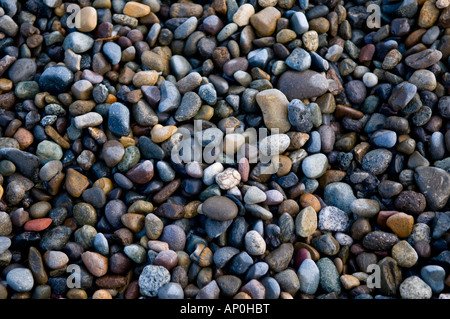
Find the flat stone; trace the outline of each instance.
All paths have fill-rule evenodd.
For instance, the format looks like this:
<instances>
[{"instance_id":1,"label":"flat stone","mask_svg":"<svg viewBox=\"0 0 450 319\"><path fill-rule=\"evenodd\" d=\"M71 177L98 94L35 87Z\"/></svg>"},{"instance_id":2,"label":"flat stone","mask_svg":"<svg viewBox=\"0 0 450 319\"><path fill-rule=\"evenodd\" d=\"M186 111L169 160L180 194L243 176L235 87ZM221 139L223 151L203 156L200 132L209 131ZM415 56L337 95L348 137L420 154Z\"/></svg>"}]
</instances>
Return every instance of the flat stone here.
<instances>
[{"instance_id":1,"label":"flat stone","mask_svg":"<svg viewBox=\"0 0 450 319\"><path fill-rule=\"evenodd\" d=\"M320 271L315 262L311 259L305 259L301 264L298 270L297 274L299 279L300 285L300 292L307 294L314 294L317 290L319 286L320 282Z\"/></svg>"},{"instance_id":2,"label":"flat stone","mask_svg":"<svg viewBox=\"0 0 450 319\"><path fill-rule=\"evenodd\" d=\"M327 78L321 74L311 70L300 71L287 71L283 73L280 77L278 81L278 89L283 92L289 101L296 99L301 99L299 100L308 99L314 97L318 97L322 95L328 91L328 86L329 86Z\"/></svg>"},{"instance_id":3,"label":"flat stone","mask_svg":"<svg viewBox=\"0 0 450 319\"><path fill-rule=\"evenodd\" d=\"M348 226L349 219L347 213L336 207L332 206L326 206L319 211L318 218L318 229L325 231L345 231Z\"/></svg>"},{"instance_id":4,"label":"flat stone","mask_svg":"<svg viewBox=\"0 0 450 319\"><path fill-rule=\"evenodd\" d=\"M222 196L214 196L209 198L203 202L202 207L202 212L208 217L215 220L222 221L226 221L231 220L237 216L238 211L237 206L233 201L226 197Z\"/></svg>"},{"instance_id":5,"label":"flat stone","mask_svg":"<svg viewBox=\"0 0 450 319\"><path fill-rule=\"evenodd\" d=\"M262 112L264 120L264 123L268 129L278 129L280 133L284 133L288 131L291 127L288 117L288 108L289 102L283 92L279 90L275 89L267 89L269 90L264 90L257 94L256 95L256 101Z\"/></svg>"},{"instance_id":6,"label":"flat stone","mask_svg":"<svg viewBox=\"0 0 450 319\"><path fill-rule=\"evenodd\" d=\"M373 217L378 214L380 210L380 206L378 202L379 201L368 199L357 199L352 202L352 203L350 207L351 211L355 214L359 216L369 218Z\"/></svg>"},{"instance_id":7,"label":"flat stone","mask_svg":"<svg viewBox=\"0 0 450 319\"><path fill-rule=\"evenodd\" d=\"M319 270L320 274L320 285L325 291L329 292L333 292L340 293L341 289L341 285L340 278L339 274L333 262L327 257L323 257L317 262L317 266Z\"/></svg>"},{"instance_id":8,"label":"flat stone","mask_svg":"<svg viewBox=\"0 0 450 319\"><path fill-rule=\"evenodd\" d=\"M297 215L295 219L295 232L298 236L305 237L305 238L311 235L316 231L317 227L317 214L315 210L310 205L301 210Z\"/></svg>"},{"instance_id":9,"label":"flat stone","mask_svg":"<svg viewBox=\"0 0 450 319\"><path fill-rule=\"evenodd\" d=\"M427 167L423 166L421 167L417 167L414 174L415 180L420 190L425 196L428 204L432 210L438 210L444 207L448 200L450 196L450 175L445 171L439 168L435 167Z\"/></svg>"}]
</instances>

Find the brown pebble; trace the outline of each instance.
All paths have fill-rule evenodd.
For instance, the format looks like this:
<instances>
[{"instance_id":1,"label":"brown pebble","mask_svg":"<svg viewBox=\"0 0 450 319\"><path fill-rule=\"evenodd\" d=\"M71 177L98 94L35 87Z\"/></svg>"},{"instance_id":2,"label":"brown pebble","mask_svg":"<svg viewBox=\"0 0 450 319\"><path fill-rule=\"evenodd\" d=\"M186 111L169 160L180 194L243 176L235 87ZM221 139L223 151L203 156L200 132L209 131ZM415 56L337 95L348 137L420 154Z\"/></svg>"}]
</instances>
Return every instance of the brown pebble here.
<instances>
[{"instance_id":1,"label":"brown pebble","mask_svg":"<svg viewBox=\"0 0 450 319\"><path fill-rule=\"evenodd\" d=\"M288 199L284 201L278 206L278 214L281 215L284 213L287 213L292 216L296 216L299 213L300 209L300 208L297 202L296 201L291 199Z\"/></svg>"},{"instance_id":2,"label":"brown pebble","mask_svg":"<svg viewBox=\"0 0 450 319\"><path fill-rule=\"evenodd\" d=\"M17 129L13 137L18 141L20 149L23 150L30 146L33 143L34 139L33 134L24 128L20 127L22 128Z\"/></svg>"},{"instance_id":3,"label":"brown pebble","mask_svg":"<svg viewBox=\"0 0 450 319\"><path fill-rule=\"evenodd\" d=\"M97 277L100 277L106 274L108 269L108 259L105 257L97 253L89 251L85 251L81 256L82 260L84 264L91 274Z\"/></svg>"}]
</instances>

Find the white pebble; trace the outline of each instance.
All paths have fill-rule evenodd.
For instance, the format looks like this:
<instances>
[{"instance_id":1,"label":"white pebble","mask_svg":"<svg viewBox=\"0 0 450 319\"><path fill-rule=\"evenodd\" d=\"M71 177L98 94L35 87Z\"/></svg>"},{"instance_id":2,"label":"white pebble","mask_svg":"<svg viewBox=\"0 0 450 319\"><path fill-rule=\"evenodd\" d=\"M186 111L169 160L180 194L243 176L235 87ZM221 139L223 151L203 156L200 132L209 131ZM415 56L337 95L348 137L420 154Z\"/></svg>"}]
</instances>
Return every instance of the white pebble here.
<instances>
[{"instance_id":1,"label":"white pebble","mask_svg":"<svg viewBox=\"0 0 450 319\"><path fill-rule=\"evenodd\" d=\"M368 72L364 74L363 79L363 83L364 83L366 87L370 88L373 87L378 84L378 77L374 74L370 72Z\"/></svg>"}]
</instances>

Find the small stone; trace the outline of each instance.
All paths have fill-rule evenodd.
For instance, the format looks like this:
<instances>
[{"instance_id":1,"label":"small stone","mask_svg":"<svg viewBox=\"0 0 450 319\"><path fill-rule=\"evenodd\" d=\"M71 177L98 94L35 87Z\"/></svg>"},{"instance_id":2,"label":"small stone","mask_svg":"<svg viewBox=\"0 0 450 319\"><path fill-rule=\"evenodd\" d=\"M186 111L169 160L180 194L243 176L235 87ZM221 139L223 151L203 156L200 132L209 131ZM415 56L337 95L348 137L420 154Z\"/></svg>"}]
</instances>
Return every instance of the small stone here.
<instances>
[{"instance_id":1,"label":"small stone","mask_svg":"<svg viewBox=\"0 0 450 319\"><path fill-rule=\"evenodd\" d=\"M370 218L375 216L380 210L380 206L378 202L379 201L368 199L358 199L354 201L353 201L350 207L351 211L355 214L362 217Z\"/></svg>"},{"instance_id":2,"label":"small stone","mask_svg":"<svg viewBox=\"0 0 450 319\"><path fill-rule=\"evenodd\" d=\"M153 297L157 296L159 291L165 284L169 283L171 277L168 270L162 266L153 265L145 266L142 272L139 277L139 285L140 291L144 296Z\"/></svg>"},{"instance_id":3,"label":"small stone","mask_svg":"<svg viewBox=\"0 0 450 319\"><path fill-rule=\"evenodd\" d=\"M313 128L313 124L311 118L311 114L307 107L298 99L293 99L288 106L288 115L289 121L294 129L300 132L305 132L305 133L309 132Z\"/></svg>"},{"instance_id":4,"label":"small stone","mask_svg":"<svg viewBox=\"0 0 450 319\"><path fill-rule=\"evenodd\" d=\"M105 275L108 269L108 259L105 257L97 253L88 251L83 253L82 253L81 257L85 266L91 274L97 277L101 277L101 276Z\"/></svg>"},{"instance_id":5,"label":"small stone","mask_svg":"<svg viewBox=\"0 0 450 319\"><path fill-rule=\"evenodd\" d=\"M109 107L108 118L108 127L112 133L121 136L127 136L130 132L130 112L128 108L123 104L119 102L115 102Z\"/></svg>"},{"instance_id":6,"label":"small stone","mask_svg":"<svg viewBox=\"0 0 450 319\"><path fill-rule=\"evenodd\" d=\"M325 291L329 292L333 292L340 293L341 289L341 285L340 278L339 274L333 262L327 257L323 257L317 262L317 266L319 270L320 274L320 285Z\"/></svg>"},{"instance_id":7,"label":"small stone","mask_svg":"<svg viewBox=\"0 0 450 319\"><path fill-rule=\"evenodd\" d=\"M328 167L328 161L327 157L323 154L322 153L318 153L318 154L311 155L305 158L302 162L302 170L306 177L313 179L322 176L326 171Z\"/></svg>"},{"instance_id":8,"label":"small stone","mask_svg":"<svg viewBox=\"0 0 450 319\"><path fill-rule=\"evenodd\" d=\"M297 274L299 279L300 285L300 292L307 294L314 294L317 290L319 286L320 280L320 271L315 262L311 259L305 259L301 264L298 270Z\"/></svg>"},{"instance_id":9,"label":"small stone","mask_svg":"<svg viewBox=\"0 0 450 319\"><path fill-rule=\"evenodd\" d=\"M438 210L442 208L447 202L450 195L450 175L445 171L439 168L435 167L426 167L417 167L415 171L415 180L421 191L425 196L427 200L427 204L434 210Z\"/></svg>"},{"instance_id":10,"label":"small stone","mask_svg":"<svg viewBox=\"0 0 450 319\"><path fill-rule=\"evenodd\" d=\"M431 287L433 293L441 293L444 288L445 275L445 271L441 266L435 265L427 265L422 268L420 274L424 282Z\"/></svg>"},{"instance_id":11,"label":"small stone","mask_svg":"<svg viewBox=\"0 0 450 319\"><path fill-rule=\"evenodd\" d=\"M432 296L432 290L420 277L416 276L412 276L407 278L401 283L399 288L400 294L403 299L430 299Z\"/></svg>"},{"instance_id":12,"label":"small stone","mask_svg":"<svg viewBox=\"0 0 450 319\"><path fill-rule=\"evenodd\" d=\"M281 13L277 9L273 7L268 7L251 16L250 21L251 24L254 28L257 36L262 37L270 36L275 32L277 20L281 17Z\"/></svg>"},{"instance_id":13,"label":"small stone","mask_svg":"<svg viewBox=\"0 0 450 319\"><path fill-rule=\"evenodd\" d=\"M280 77L278 81L278 88L287 98L290 101L294 99L299 99L301 100L309 98L316 97L320 96L327 92L329 86L327 78L321 74L311 70L300 71L287 71L283 73Z\"/></svg>"},{"instance_id":14,"label":"small stone","mask_svg":"<svg viewBox=\"0 0 450 319\"><path fill-rule=\"evenodd\" d=\"M89 187L89 182L87 177L71 168L70 167L67 171L66 175L65 186L67 191L71 196L75 197L79 197L82 195L83 191Z\"/></svg>"},{"instance_id":15,"label":"small stone","mask_svg":"<svg viewBox=\"0 0 450 319\"><path fill-rule=\"evenodd\" d=\"M231 220L236 217L238 212L238 208L236 204L230 199L226 197L222 196L213 196L204 201L201 208L203 213L208 217L220 221L226 221Z\"/></svg>"},{"instance_id":16,"label":"small stone","mask_svg":"<svg viewBox=\"0 0 450 319\"><path fill-rule=\"evenodd\" d=\"M255 256L262 255L265 253L266 249L266 243L264 239L257 231L253 230L248 232L245 236L245 243L246 251L251 255Z\"/></svg>"},{"instance_id":17,"label":"small stone","mask_svg":"<svg viewBox=\"0 0 450 319\"><path fill-rule=\"evenodd\" d=\"M128 1L123 9L123 13L129 16L136 18L140 18L150 14L151 10L149 6L138 2L133 1Z\"/></svg>"},{"instance_id":18,"label":"small stone","mask_svg":"<svg viewBox=\"0 0 450 319\"><path fill-rule=\"evenodd\" d=\"M316 231L317 227L317 214L313 207L309 206L301 210L297 215L295 219L295 232L298 236L305 237L305 238L311 235Z\"/></svg>"},{"instance_id":19,"label":"small stone","mask_svg":"<svg viewBox=\"0 0 450 319\"><path fill-rule=\"evenodd\" d=\"M284 94L280 90L274 89L267 89L269 90L264 90L257 94L256 95L256 101L262 112L265 124L268 129L278 129L280 133L284 133L290 130L291 125L288 119L288 108L289 102Z\"/></svg>"},{"instance_id":20,"label":"small stone","mask_svg":"<svg viewBox=\"0 0 450 319\"><path fill-rule=\"evenodd\" d=\"M271 135L266 137L260 142L259 147L260 154L270 157L281 154L289 147L290 143L290 139L288 135L284 134L273 134Z\"/></svg>"},{"instance_id":21,"label":"small stone","mask_svg":"<svg viewBox=\"0 0 450 319\"><path fill-rule=\"evenodd\" d=\"M391 216L386 220L386 224L395 234L401 238L405 238L409 236L411 233L413 226L414 222L414 218L410 215L401 212Z\"/></svg>"},{"instance_id":22,"label":"small stone","mask_svg":"<svg viewBox=\"0 0 450 319\"><path fill-rule=\"evenodd\" d=\"M258 203L263 202L267 199L266 192L265 194L262 190L255 186L251 186L246 192L244 198L244 202L247 204L254 204Z\"/></svg>"},{"instance_id":23,"label":"small stone","mask_svg":"<svg viewBox=\"0 0 450 319\"><path fill-rule=\"evenodd\" d=\"M353 193L353 190L350 185L342 182L334 182L336 183L331 183L326 186L324 190L324 200L327 205L334 206L338 208L348 214L352 213L351 212L351 205L356 198Z\"/></svg>"},{"instance_id":24,"label":"small stone","mask_svg":"<svg viewBox=\"0 0 450 319\"><path fill-rule=\"evenodd\" d=\"M9 271L6 277L6 280L8 284L14 291L19 292L27 292L32 290L34 283L33 275L32 274L30 270L26 268L16 268Z\"/></svg>"},{"instance_id":25,"label":"small stone","mask_svg":"<svg viewBox=\"0 0 450 319\"><path fill-rule=\"evenodd\" d=\"M424 211L426 207L426 200L425 196L421 193L416 192L412 191L402 191L397 197L394 202L394 206L400 211L408 212L414 215L418 215Z\"/></svg>"},{"instance_id":26,"label":"small stone","mask_svg":"<svg viewBox=\"0 0 450 319\"><path fill-rule=\"evenodd\" d=\"M369 233L364 237L364 238L362 243L365 248L373 250L383 250L391 248L394 245L398 242L398 237L394 234L381 231L374 231Z\"/></svg>"},{"instance_id":27,"label":"small stone","mask_svg":"<svg viewBox=\"0 0 450 319\"><path fill-rule=\"evenodd\" d=\"M416 264L418 260L418 255L416 251L414 249L407 241L403 240L401 241L400 241L392 247L392 256L397 262L399 266L407 268L410 268Z\"/></svg>"},{"instance_id":28,"label":"small stone","mask_svg":"<svg viewBox=\"0 0 450 319\"><path fill-rule=\"evenodd\" d=\"M345 231L348 225L349 220L347 213L346 213L338 208L333 206L328 206L321 209L318 215L318 229L325 231Z\"/></svg>"},{"instance_id":29,"label":"small stone","mask_svg":"<svg viewBox=\"0 0 450 319\"><path fill-rule=\"evenodd\" d=\"M236 169L231 168L227 168L222 172L218 173L215 178L216 183L218 184L221 189L227 190L232 188L238 185L241 179L241 177L239 173Z\"/></svg>"}]
</instances>

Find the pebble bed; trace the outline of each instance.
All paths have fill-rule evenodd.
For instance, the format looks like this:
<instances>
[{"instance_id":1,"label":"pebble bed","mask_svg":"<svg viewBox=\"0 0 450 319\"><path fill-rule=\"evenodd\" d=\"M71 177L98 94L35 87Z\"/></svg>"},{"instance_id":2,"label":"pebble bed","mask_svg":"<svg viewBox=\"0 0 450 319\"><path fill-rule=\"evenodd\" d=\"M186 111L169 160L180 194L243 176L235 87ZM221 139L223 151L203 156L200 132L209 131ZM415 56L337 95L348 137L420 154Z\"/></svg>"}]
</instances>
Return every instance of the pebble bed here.
<instances>
[{"instance_id":1,"label":"pebble bed","mask_svg":"<svg viewBox=\"0 0 450 319\"><path fill-rule=\"evenodd\" d=\"M0 0L0 299L148 299L438 299L450 299L450 75L448 67L450 52L450 0L343 1L339 0L235 0L191 1L59 0ZM210 141L209 128L218 128L228 154L244 154L229 161L175 161L170 154L182 144L182 128L205 148ZM250 143L247 128L265 128L272 132L256 145ZM368 5L378 4L380 26L366 23L372 19ZM260 160L263 154L271 159L270 165ZM269 165L275 171L265 173ZM193 129L200 122L200 132Z\"/></svg>"}]
</instances>

